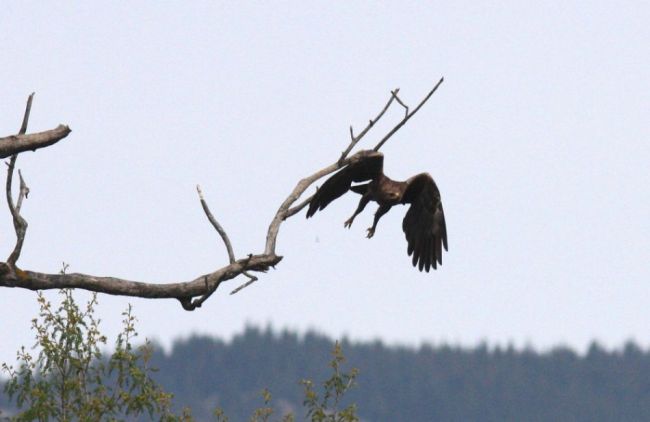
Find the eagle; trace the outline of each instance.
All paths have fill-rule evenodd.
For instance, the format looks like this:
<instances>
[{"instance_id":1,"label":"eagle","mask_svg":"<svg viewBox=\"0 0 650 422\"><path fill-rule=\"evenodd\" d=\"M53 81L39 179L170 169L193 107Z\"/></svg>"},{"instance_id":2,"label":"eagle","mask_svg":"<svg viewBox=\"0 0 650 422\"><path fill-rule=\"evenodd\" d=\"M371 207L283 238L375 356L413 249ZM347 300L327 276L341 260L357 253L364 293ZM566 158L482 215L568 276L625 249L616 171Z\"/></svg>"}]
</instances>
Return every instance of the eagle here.
<instances>
[{"instance_id":1,"label":"eagle","mask_svg":"<svg viewBox=\"0 0 650 422\"><path fill-rule=\"evenodd\" d=\"M373 237L378 221L395 205L411 204L401 224L408 244L407 252L412 258L412 265L429 273L430 268L436 269L438 264L442 264L442 248L448 251L446 224L439 191L432 177L427 173L421 173L412 177L405 181L393 181L383 173L384 155L376 151L364 151L355 155L348 164L328 179L316 192L310 201L306 215L307 219L350 190L361 195L358 206L353 215L344 223L344 227L350 228L356 216L361 213L370 201L376 201L379 206L375 214L372 226L367 229L367 238ZM368 183L352 185L356 182L368 182Z\"/></svg>"}]
</instances>

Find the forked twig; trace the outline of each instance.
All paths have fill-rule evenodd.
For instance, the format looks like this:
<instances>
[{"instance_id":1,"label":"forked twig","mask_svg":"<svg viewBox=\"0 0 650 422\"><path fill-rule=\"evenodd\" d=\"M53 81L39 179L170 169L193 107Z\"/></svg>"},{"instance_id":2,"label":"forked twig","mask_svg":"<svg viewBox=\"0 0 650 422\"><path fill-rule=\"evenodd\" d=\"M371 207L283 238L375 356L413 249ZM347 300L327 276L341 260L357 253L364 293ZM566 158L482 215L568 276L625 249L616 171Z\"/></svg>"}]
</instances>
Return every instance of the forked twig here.
<instances>
[{"instance_id":1,"label":"forked twig","mask_svg":"<svg viewBox=\"0 0 650 422\"><path fill-rule=\"evenodd\" d=\"M208 219L218 233L221 237L226 247L228 253L230 264L233 264L236 260L232 245L227 234L223 228L218 222L209 209L202 192L201 188L198 184L196 187L202 207ZM208 286L206 280L206 287L207 291L201 298L188 302L183 305L187 310L189 306L194 309L201 306L203 302L209 298L219 286L220 282L215 283L212 287ZM252 275L247 271L240 272L251 280L233 291L229 294L234 294L249 285L258 280L258 278ZM250 253L245 265L246 266L252 257Z\"/></svg>"},{"instance_id":2,"label":"forked twig","mask_svg":"<svg viewBox=\"0 0 650 422\"><path fill-rule=\"evenodd\" d=\"M339 159L339 165L345 159L354 147L367 133L381 118L385 113L388 109L393 101L397 98L396 96L399 91L399 88L394 89L396 90L391 91L391 97L380 112L375 118L370 120L367 126L356 136L354 135L352 126L350 126L350 131L351 141L346 150L344 150Z\"/></svg>"},{"instance_id":3,"label":"forked twig","mask_svg":"<svg viewBox=\"0 0 650 422\"><path fill-rule=\"evenodd\" d=\"M404 103L402 101L398 96L398 91L396 90L391 92L395 99L405 110L405 117L408 116L409 111L409 107Z\"/></svg>"},{"instance_id":4,"label":"forked twig","mask_svg":"<svg viewBox=\"0 0 650 422\"><path fill-rule=\"evenodd\" d=\"M408 107L405 117L375 146L374 151L378 151L388 139L390 139L411 117L417 113L419 109L423 106L443 82L445 78L441 78L437 84L433 88L412 112L408 113ZM396 98L396 93L392 96Z\"/></svg>"}]
</instances>

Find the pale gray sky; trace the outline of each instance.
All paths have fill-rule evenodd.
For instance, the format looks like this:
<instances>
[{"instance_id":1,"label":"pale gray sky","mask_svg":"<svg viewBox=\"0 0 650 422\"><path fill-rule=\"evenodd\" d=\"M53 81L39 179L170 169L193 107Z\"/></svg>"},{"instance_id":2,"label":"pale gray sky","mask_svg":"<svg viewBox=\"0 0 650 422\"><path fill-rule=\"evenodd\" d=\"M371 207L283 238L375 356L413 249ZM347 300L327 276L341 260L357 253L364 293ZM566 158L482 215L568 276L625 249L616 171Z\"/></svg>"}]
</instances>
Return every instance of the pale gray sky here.
<instances>
[{"instance_id":1,"label":"pale gray sky","mask_svg":"<svg viewBox=\"0 0 650 422\"><path fill-rule=\"evenodd\" d=\"M411 268L400 223L406 208L395 209L383 219L373 240L363 237L375 207L369 207L349 232L342 225L356 207L357 197L344 198L310 221L299 215L284 224L277 251L286 257L279 268L236 296L226 295L238 282L229 282L200 311L185 313L175 300L153 301L101 296L101 315L107 331L115 332L128 301L134 304L141 334L165 343L194 332L230 337L248 322L304 330L312 327L332 335L414 344L426 341L472 345L482 340L546 348L562 342L582 349L593 338L613 348L630 338L650 346L650 195L648 166L650 162L650 6L643 2L492 2L483 5L473 2L238 2L216 3L158 2L88 3L4 2L0 16L1 79L0 134L17 132L28 93L36 91L30 126L31 132L69 123L73 133L57 146L21 155L18 162L32 190L23 212L30 225L19 266L56 273L64 260L73 271L159 282L193 279L226 263L225 249L203 215L194 187L200 182L215 215L230 234L238 256L262 251L269 219L300 177L334 161L348 142L348 124L358 129L383 106L392 88L400 87L402 99L414 106L442 75L446 81L428 104L384 147L386 172L397 180L425 170L432 174L441 190L448 222L450 249L440 270L424 275ZM11 359L19 345L33 343L29 325L36 312L35 294L19 289L1 289L3 316L0 360ZM7 256L15 240L8 212L0 220L0 245ZM370 147L403 113L397 107L361 147Z\"/></svg>"}]
</instances>

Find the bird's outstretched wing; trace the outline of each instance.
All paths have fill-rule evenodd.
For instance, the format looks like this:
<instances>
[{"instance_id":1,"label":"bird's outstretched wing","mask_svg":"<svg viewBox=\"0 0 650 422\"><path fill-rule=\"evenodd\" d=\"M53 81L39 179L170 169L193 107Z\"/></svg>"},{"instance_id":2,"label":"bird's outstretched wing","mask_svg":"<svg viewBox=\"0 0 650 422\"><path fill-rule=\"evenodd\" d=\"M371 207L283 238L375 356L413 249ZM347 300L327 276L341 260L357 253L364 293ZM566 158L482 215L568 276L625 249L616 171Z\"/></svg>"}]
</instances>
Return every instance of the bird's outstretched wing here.
<instances>
[{"instance_id":1,"label":"bird's outstretched wing","mask_svg":"<svg viewBox=\"0 0 650 422\"><path fill-rule=\"evenodd\" d=\"M308 218L314 215L316 211L324 209L327 205L347 192L351 187L352 182L360 182L374 179L382 172L383 166L383 154L378 152L371 151L355 160L333 175L319 188L310 202L306 217Z\"/></svg>"},{"instance_id":2,"label":"bird's outstretched wing","mask_svg":"<svg viewBox=\"0 0 650 422\"><path fill-rule=\"evenodd\" d=\"M432 177L427 173L422 173L407 180L407 186L401 202L411 204L403 220L402 226L408 243L408 255L412 257L413 266L417 266L421 272L424 268L428 273L432 266L435 270L438 264L442 264L442 247L448 251L446 224L439 191Z\"/></svg>"}]
</instances>

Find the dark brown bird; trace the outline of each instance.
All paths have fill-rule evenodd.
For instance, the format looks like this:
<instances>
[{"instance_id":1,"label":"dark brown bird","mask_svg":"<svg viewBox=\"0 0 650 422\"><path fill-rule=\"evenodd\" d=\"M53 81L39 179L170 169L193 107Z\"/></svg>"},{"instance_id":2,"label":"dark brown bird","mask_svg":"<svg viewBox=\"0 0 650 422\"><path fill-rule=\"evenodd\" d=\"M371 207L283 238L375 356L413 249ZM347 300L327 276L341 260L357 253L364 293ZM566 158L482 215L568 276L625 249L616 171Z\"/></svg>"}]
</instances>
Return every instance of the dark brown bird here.
<instances>
[{"instance_id":1,"label":"dark brown bird","mask_svg":"<svg viewBox=\"0 0 650 422\"><path fill-rule=\"evenodd\" d=\"M343 225L349 228L358 214L362 212L370 201L378 202L379 207L375 214L373 224L368 230L367 238L373 237L379 219L396 204L411 204L403 220L402 226L408 245L408 255L412 257L413 266L417 266L421 272L424 268L428 273L432 266L435 270L438 264L442 264L442 247L448 251L445 219L439 191L432 177L427 173L418 174L403 182L394 181L383 174L383 154L375 151L366 151L328 179L317 191L310 202L306 217L310 217L350 190L362 195L359 205L353 215ZM370 181L369 183L353 186L352 183Z\"/></svg>"}]
</instances>

